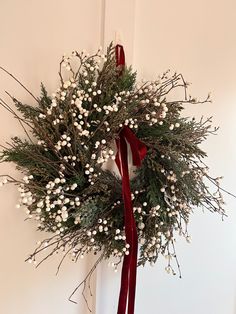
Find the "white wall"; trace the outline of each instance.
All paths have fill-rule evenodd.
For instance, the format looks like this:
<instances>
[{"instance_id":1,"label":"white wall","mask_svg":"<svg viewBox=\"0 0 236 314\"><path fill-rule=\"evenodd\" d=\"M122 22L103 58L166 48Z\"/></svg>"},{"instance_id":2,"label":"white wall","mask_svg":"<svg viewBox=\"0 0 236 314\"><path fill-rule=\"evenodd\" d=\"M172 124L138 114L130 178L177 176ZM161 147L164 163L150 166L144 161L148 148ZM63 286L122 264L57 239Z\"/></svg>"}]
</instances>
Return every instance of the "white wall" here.
<instances>
[{"instance_id":1,"label":"white wall","mask_svg":"<svg viewBox=\"0 0 236 314\"><path fill-rule=\"evenodd\" d=\"M135 66L141 74L149 77L154 77L156 72L162 71L168 68L182 72L188 81L192 81L191 94L204 97L210 91L212 92L213 104L198 106L186 108L186 114L198 116L213 116L215 125L219 125L221 129L217 137L212 136L203 147L209 152L208 162L214 175L222 174L225 178L223 184L227 189L235 192L236 154L235 141L236 123L236 63L235 59L236 51L236 2L229 0L219 1L207 0L193 1L189 0L171 1L155 1L149 0L145 2L136 1L136 8L134 58ZM193 217L189 229L193 239L192 244L188 246L180 239L177 249L183 272L183 279L173 278L163 273L163 262L152 269L140 270L137 303L137 314L144 313L146 308L150 314L158 313L167 314L185 313L198 314L231 314L236 313L236 270L235 266L236 258L236 201L226 195L228 218L222 223L220 217L207 213L203 214L199 209Z\"/></svg>"},{"instance_id":2,"label":"white wall","mask_svg":"<svg viewBox=\"0 0 236 314\"><path fill-rule=\"evenodd\" d=\"M45 83L51 94L58 86L58 65L64 52L69 53L75 49L85 49L93 51L99 47L101 38L101 1L88 0L84 1L71 0L67 1L55 0L24 0L18 1L14 0L2 1L0 3L0 64L16 75L34 94L38 94L41 81ZM82 262L74 264L68 260L62 268L61 272L56 278L55 273L59 260L54 259L44 264L36 270L33 266L24 262L25 257L35 248L36 241L40 240L40 234L35 231L35 222L24 222L25 215L21 210L14 208L17 201L18 193L14 187L5 187L0 190L1 205L0 216L0 246L1 250L0 267L0 313L9 314L84 314L89 313L79 292L74 298L80 303L76 306L66 300L75 287L83 278L91 266L92 260L86 259ZM17 122L5 111L0 109L0 143L2 144L12 136L16 134L23 134ZM3 93L6 89L24 102L33 103L29 95L22 90L13 80L8 78L4 73L0 72L0 97L5 97ZM14 166L1 165L0 173L14 172ZM92 308L95 304L95 296L90 302Z\"/></svg>"},{"instance_id":3,"label":"white wall","mask_svg":"<svg viewBox=\"0 0 236 314\"><path fill-rule=\"evenodd\" d=\"M186 114L198 116L205 115L214 117L215 124L221 127L218 136L209 138L205 147L209 153L208 163L215 175L225 175L224 186L231 191L236 191L234 182L236 158L235 140L236 64L236 3L232 0L181 0L177 1L133 0L93 0L45 1L15 0L5 1L1 0L0 5L0 64L13 72L36 94L41 80L53 91L57 84L55 80L60 56L65 52L83 48L94 50L101 42L108 43L114 39L116 30L120 32L126 51L128 63L133 63L140 76L151 79L168 68L182 72L188 81L192 82L191 93L201 97L212 91L213 104L186 108ZM236 228L236 201L226 196L228 217L222 224L219 216L199 211L193 216L189 229L193 239L191 246L179 238L177 249L183 274L183 279L172 277L164 272L165 264L162 260L152 268L138 269L136 314L148 313L153 314L236 314ZM25 215L14 207L17 199L17 194L14 187L0 190L1 203L0 218L0 245L1 249L0 268L0 313L9 314L34 314L87 313L84 303L78 294L78 306L68 303L66 298L74 287L83 276L91 263L91 258L77 265L67 262L59 277L54 276L57 261L53 260L44 265L36 271L24 261L25 256L32 250L40 235L34 232L34 224L22 221ZM104 261L97 273L97 292L91 303L96 309L97 314L115 314L120 280L120 273L113 273ZM0 131L1 143L9 139L9 135L19 134L21 130L7 112L1 111L0 120ZM6 88L24 101L32 101L29 97L1 72L0 75L1 97ZM13 167L1 165L0 172L14 172Z\"/></svg>"}]
</instances>

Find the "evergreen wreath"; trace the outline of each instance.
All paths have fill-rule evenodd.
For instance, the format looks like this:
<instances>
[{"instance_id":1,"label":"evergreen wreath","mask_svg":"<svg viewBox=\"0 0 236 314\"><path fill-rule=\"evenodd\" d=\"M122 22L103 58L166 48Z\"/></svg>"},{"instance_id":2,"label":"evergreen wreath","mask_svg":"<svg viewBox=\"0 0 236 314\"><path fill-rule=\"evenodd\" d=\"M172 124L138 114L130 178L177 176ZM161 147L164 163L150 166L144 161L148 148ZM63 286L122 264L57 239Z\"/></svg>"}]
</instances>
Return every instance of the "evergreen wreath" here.
<instances>
[{"instance_id":1,"label":"evergreen wreath","mask_svg":"<svg viewBox=\"0 0 236 314\"><path fill-rule=\"evenodd\" d=\"M13 137L7 147L2 146L1 161L14 163L24 176L21 181L5 174L0 184L12 183L17 185L20 193L20 198L17 206L25 209L29 219L35 219L38 223L37 230L51 232L51 236L38 244L37 249L26 259L38 265L62 248L64 253L61 263L68 254L74 261L90 252L96 254L100 251L98 263L104 258L117 257L117 263L112 264L115 269L125 255L129 255L129 244L126 240L124 225L124 215L121 178L116 172L107 169L110 162L115 160L115 141L124 127L129 128L139 140L146 144L147 153L140 168L132 168L131 186L134 216L137 228L139 244L139 255L138 264L144 266L146 262L155 263L160 255L167 257L167 273L176 273L171 261L176 260L178 269L179 265L175 251L175 238L177 233L190 240L187 227L190 215L194 208L201 207L224 216L223 202L219 180L210 176L204 162L205 152L199 147L209 134L215 134L217 129L211 126L212 122L211 118L199 120L184 117L180 114L185 105L210 102L210 96L201 102L187 94L188 84L181 74L166 72L154 81L136 82L136 73L130 67L116 66L115 47L111 44L107 49L107 53L103 55L100 48L93 56L87 53L74 51L71 55L64 55L60 63L60 87L50 96L41 84L41 96L35 97L24 85L19 82L32 96L37 105L24 104L11 95L11 98L17 110L12 109L2 98L0 104L14 115L25 130L26 138ZM174 92L177 88L183 91L183 99L174 99ZM12 74L1 68L17 80ZM212 185L217 189L213 193ZM45 246L48 250L45 256ZM36 261L37 256L42 258Z\"/></svg>"}]
</instances>

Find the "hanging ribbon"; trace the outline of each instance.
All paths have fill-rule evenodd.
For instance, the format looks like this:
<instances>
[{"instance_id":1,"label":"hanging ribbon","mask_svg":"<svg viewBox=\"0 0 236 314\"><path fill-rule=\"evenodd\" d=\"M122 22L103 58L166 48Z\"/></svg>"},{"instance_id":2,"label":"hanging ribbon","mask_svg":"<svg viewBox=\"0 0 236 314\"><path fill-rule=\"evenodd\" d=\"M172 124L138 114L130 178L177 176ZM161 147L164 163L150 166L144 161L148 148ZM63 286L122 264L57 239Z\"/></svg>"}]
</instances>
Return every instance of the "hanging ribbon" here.
<instances>
[{"instance_id":1,"label":"hanging ribbon","mask_svg":"<svg viewBox=\"0 0 236 314\"><path fill-rule=\"evenodd\" d=\"M122 268L121 281L118 309L117 314L125 314L128 305L128 314L134 314L136 283L137 260L138 248L138 238L135 220L133 212L133 207L132 202L129 175L128 160L127 141L131 147L133 165L139 167L146 154L147 150L146 147L127 126L124 126L119 133L119 137L116 139L117 151L116 158L115 160L122 178L122 193L124 204L124 220L126 240L127 244L129 244L129 255L125 255ZM116 49L116 56L117 66L121 65L124 66L125 59L123 47L117 44Z\"/></svg>"},{"instance_id":2,"label":"hanging ribbon","mask_svg":"<svg viewBox=\"0 0 236 314\"><path fill-rule=\"evenodd\" d=\"M116 58L116 65L118 69L119 73L120 76L123 72L125 65L125 57L124 50L122 45L117 44L115 48Z\"/></svg>"}]
</instances>

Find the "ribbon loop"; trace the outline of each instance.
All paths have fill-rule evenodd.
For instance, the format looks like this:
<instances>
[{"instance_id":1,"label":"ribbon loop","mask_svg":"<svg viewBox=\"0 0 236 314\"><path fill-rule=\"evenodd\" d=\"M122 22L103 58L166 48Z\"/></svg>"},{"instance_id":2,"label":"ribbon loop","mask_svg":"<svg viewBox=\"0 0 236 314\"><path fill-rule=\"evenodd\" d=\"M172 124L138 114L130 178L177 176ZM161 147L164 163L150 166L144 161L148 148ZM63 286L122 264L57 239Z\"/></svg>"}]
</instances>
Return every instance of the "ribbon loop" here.
<instances>
[{"instance_id":1,"label":"ribbon loop","mask_svg":"<svg viewBox=\"0 0 236 314\"><path fill-rule=\"evenodd\" d=\"M125 66L125 57L124 50L122 45L117 44L115 48L116 56L116 66Z\"/></svg>"},{"instance_id":2,"label":"ribbon loop","mask_svg":"<svg viewBox=\"0 0 236 314\"><path fill-rule=\"evenodd\" d=\"M122 74L125 67L125 55L124 50L122 45L117 44L115 48L116 60L116 66L119 72L119 76L120 75Z\"/></svg>"}]
</instances>

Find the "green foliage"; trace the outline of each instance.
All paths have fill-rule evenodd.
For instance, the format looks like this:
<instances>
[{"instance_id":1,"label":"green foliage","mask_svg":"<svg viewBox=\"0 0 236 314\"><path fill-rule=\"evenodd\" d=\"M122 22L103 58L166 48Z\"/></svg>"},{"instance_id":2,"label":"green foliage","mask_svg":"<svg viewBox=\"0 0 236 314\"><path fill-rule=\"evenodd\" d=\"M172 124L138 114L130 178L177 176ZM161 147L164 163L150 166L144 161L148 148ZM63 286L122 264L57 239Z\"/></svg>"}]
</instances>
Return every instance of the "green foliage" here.
<instances>
[{"instance_id":1,"label":"green foliage","mask_svg":"<svg viewBox=\"0 0 236 314\"><path fill-rule=\"evenodd\" d=\"M125 68L122 75L118 77L117 86L117 91L131 91L134 87L135 86L137 73L135 72L133 72L132 67L127 68L126 66Z\"/></svg>"},{"instance_id":2,"label":"green foliage","mask_svg":"<svg viewBox=\"0 0 236 314\"><path fill-rule=\"evenodd\" d=\"M17 118L25 128L27 140L14 137L8 147L2 150L1 161L15 163L18 169L27 176L23 181L9 180L19 185L21 193L21 205L27 206L29 218L37 218L39 230L52 232L57 239L54 253L62 246L74 249L76 257L92 250L96 253L102 249L105 258L113 255L121 259L125 251L124 207L122 196L122 186L120 177L103 167L107 160L114 160L114 147L120 131L124 125L132 129L134 133L147 147L147 155L140 168L135 169L135 175L131 182L133 197L134 214L141 246L139 264L143 265L147 262L155 262L160 254L170 255L176 231L188 238L187 226L191 210L197 205L224 215L222 196L220 192L219 179L210 177L202 159L207 155L200 146L209 134L214 134L216 130L211 128L211 119L197 121L193 119L182 117L181 112L185 105L208 102L208 98L201 102L187 95L187 86L181 74L170 75L167 71L155 82L136 83L136 74L131 67L123 69L122 76L117 68L114 47L110 45L104 58L99 51L92 56L76 52L70 57L63 57L60 66L61 86L54 96L49 97L45 86L41 84L41 94L34 105L23 104L13 97L14 104L19 114ZM177 88L182 88L186 97L182 100L168 100L172 91ZM64 81L62 70L63 65L69 72L69 80ZM216 187L216 194L212 193L209 182ZM78 61L78 67L74 69L72 57ZM40 252L41 245L32 257Z\"/></svg>"}]
</instances>

